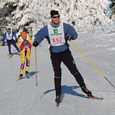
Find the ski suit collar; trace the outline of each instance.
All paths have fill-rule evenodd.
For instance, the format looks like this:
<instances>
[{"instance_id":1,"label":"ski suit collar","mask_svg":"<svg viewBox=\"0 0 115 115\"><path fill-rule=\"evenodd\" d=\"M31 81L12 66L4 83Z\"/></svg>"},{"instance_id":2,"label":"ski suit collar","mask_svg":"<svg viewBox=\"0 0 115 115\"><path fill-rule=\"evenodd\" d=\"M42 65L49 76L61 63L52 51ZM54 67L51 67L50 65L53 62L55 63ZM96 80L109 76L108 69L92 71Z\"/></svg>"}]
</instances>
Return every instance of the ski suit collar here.
<instances>
[{"instance_id":1,"label":"ski suit collar","mask_svg":"<svg viewBox=\"0 0 115 115\"><path fill-rule=\"evenodd\" d=\"M59 27L61 22L59 24L55 24L51 22L50 21L51 26L55 28Z\"/></svg>"}]
</instances>

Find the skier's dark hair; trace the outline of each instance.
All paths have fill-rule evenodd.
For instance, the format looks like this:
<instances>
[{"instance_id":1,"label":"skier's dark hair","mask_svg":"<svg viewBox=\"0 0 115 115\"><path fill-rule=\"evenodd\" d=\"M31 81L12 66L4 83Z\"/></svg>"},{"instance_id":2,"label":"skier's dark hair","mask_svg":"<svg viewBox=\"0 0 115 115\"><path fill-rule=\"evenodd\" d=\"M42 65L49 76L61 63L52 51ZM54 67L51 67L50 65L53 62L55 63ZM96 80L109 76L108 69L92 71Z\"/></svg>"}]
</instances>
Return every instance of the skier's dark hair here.
<instances>
[{"instance_id":1,"label":"skier's dark hair","mask_svg":"<svg viewBox=\"0 0 115 115\"><path fill-rule=\"evenodd\" d=\"M51 10L50 13L51 17L54 15L58 14L59 16L59 12L55 10Z\"/></svg>"},{"instance_id":2,"label":"skier's dark hair","mask_svg":"<svg viewBox=\"0 0 115 115\"><path fill-rule=\"evenodd\" d=\"M11 31L11 28L7 28L7 31Z\"/></svg>"}]
</instances>

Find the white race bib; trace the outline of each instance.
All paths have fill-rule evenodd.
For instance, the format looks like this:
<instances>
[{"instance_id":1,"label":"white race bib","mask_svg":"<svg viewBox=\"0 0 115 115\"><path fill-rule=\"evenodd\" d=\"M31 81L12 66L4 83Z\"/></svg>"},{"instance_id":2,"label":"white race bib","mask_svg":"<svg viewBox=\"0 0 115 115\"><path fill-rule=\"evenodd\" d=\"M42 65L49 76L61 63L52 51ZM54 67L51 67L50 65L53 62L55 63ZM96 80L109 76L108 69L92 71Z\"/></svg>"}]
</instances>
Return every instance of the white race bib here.
<instances>
[{"instance_id":1,"label":"white race bib","mask_svg":"<svg viewBox=\"0 0 115 115\"><path fill-rule=\"evenodd\" d=\"M7 40L11 40L12 38L12 33L8 34L7 32L6 35Z\"/></svg>"},{"instance_id":2,"label":"white race bib","mask_svg":"<svg viewBox=\"0 0 115 115\"><path fill-rule=\"evenodd\" d=\"M50 42L51 46L58 46L66 44L65 43L64 30L63 23L60 23L59 27L54 28L54 26L53 28L49 22L48 24L47 27L48 25L48 30Z\"/></svg>"}]
</instances>

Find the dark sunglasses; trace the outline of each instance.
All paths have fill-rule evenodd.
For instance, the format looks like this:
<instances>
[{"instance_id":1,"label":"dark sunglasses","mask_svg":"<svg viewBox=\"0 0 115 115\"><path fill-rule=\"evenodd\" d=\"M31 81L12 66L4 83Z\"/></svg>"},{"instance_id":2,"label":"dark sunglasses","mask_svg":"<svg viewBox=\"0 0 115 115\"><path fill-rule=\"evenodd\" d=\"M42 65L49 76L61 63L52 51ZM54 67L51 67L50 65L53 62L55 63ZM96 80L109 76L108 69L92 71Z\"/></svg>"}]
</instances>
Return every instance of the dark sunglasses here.
<instances>
[{"instance_id":1,"label":"dark sunglasses","mask_svg":"<svg viewBox=\"0 0 115 115\"><path fill-rule=\"evenodd\" d=\"M52 16L52 18L60 18L60 16Z\"/></svg>"}]
</instances>

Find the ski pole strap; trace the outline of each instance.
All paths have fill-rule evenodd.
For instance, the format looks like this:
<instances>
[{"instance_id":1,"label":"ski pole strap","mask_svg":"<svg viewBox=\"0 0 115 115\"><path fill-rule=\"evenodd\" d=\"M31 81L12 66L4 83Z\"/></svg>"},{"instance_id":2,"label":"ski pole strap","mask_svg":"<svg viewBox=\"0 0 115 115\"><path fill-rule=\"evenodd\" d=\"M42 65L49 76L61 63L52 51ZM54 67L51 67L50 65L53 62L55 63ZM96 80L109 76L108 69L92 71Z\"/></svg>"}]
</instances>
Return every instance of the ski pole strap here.
<instances>
[{"instance_id":1,"label":"ski pole strap","mask_svg":"<svg viewBox=\"0 0 115 115\"><path fill-rule=\"evenodd\" d=\"M81 53L79 54L82 54L89 63L90 63L100 76L104 77L110 84L114 89L115 87L110 81L109 81L104 73L92 60L81 48L76 44L78 43L76 43L72 40L70 41L73 46Z\"/></svg>"}]
</instances>

